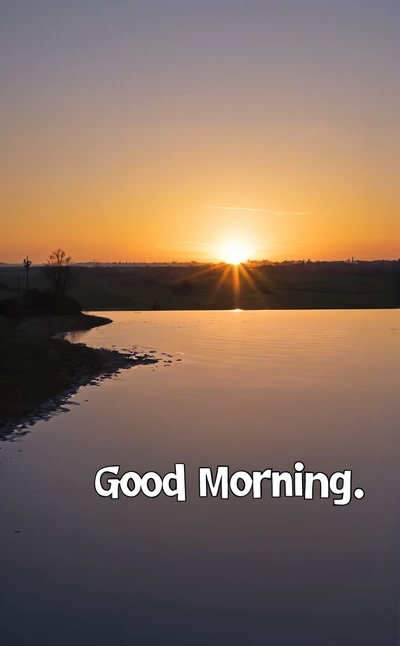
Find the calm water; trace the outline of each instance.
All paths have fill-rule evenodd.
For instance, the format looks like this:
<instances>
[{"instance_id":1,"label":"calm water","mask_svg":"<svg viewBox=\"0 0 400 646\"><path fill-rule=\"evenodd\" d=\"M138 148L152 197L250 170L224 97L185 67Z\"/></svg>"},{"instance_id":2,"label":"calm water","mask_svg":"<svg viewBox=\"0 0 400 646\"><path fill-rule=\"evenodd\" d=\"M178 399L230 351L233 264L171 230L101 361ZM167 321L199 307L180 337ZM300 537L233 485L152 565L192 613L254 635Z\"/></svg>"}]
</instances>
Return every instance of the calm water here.
<instances>
[{"instance_id":1,"label":"calm water","mask_svg":"<svg viewBox=\"0 0 400 646\"><path fill-rule=\"evenodd\" d=\"M69 413L38 423L20 442L1 442L0 459L1 503L1 601L0 642L6 646L165 645L391 646L398 643L400 514L399 473L400 444L399 405L400 312L388 311L133 312L112 314L113 324L74 336L73 340L97 346L151 350L172 355L172 362L134 368L101 385L81 388ZM365 488L365 498L340 508L328 500L229 498L198 498L197 469L202 466L229 465L231 470L292 470L295 461L302 460L310 471L353 470L354 486ZM188 501L180 504L171 498L99 498L92 487L96 471L105 465L121 465L121 473L127 470L169 472L177 461L186 463Z\"/></svg>"}]
</instances>

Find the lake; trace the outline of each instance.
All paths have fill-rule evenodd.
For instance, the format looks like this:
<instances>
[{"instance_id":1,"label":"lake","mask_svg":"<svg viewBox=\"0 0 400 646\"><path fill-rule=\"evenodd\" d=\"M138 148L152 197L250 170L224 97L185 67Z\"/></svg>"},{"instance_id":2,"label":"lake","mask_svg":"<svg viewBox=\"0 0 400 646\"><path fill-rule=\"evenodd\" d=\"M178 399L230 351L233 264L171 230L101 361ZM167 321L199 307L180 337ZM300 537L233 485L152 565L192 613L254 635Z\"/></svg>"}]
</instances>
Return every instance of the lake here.
<instances>
[{"instance_id":1,"label":"lake","mask_svg":"<svg viewBox=\"0 0 400 646\"><path fill-rule=\"evenodd\" d=\"M398 644L399 602L400 489L399 484L400 432L399 419L400 311L331 311L113 312L113 324L69 336L70 340L95 346L155 351L160 363L129 369L99 385L85 386L71 399L70 411L36 424L27 436L0 445L1 516L1 605L0 642L6 646L170 645L384 646ZM231 472L272 469L292 472L296 461L304 462L306 470L329 474L347 469L353 472L354 487L363 487L366 496L339 507L331 499L271 498L266 487L263 497L198 497L198 468L228 465ZM96 495L94 474L105 465L120 465L122 471L168 473L177 462L186 464L187 502L164 496L110 499Z\"/></svg>"}]
</instances>

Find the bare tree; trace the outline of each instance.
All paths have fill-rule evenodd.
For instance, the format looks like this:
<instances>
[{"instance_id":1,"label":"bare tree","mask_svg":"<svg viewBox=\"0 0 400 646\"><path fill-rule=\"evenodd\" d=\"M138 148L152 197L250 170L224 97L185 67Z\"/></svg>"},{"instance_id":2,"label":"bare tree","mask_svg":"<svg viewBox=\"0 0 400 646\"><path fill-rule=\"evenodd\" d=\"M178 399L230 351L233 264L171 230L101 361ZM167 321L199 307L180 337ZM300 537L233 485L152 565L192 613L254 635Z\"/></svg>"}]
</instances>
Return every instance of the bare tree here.
<instances>
[{"instance_id":1,"label":"bare tree","mask_svg":"<svg viewBox=\"0 0 400 646\"><path fill-rule=\"evenodd\" d=\"M67 257L66 252L59 248L52 252L46 261L45 274L52 286L55 292L60 294L64 294L72 289L77 283L77 279L74 273L71 257Z\"/></svg>"}]
</instances>

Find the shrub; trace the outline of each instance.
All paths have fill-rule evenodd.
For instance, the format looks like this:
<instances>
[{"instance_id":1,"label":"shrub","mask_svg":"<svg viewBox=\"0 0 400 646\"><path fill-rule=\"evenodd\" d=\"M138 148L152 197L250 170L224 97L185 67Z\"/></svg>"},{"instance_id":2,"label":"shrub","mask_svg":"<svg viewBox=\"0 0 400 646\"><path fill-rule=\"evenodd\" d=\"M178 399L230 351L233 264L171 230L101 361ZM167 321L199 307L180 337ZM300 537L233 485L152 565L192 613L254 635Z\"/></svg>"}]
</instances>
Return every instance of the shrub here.
<instances>
[{"instance_id":1,"label":"shrub","mask_svg":"<svg viewBox=\"0 0 400 646\"><path fill-rule=\"evenodd\" d=\"M42 292L37 289L32 289L27 291L24 296L24 305L26 309L32 312L39 313L64 314L79 314L81 311L81 307L77 301L71 297L61 293L54 292Z\"/></svg>"},{"instance_id":2,"label":"shrub","mask_svg":"<svg viewBox=\"0 0 400 646\"><path fill-rule=\"evenodd\" d=\"M0 314L8 318L13 318L13 319L21 317L23 314L23 306L21 305L16 297L10 297L0 301Z\"/></svg>"},{"instance_id":3,"label":"shrub","mask_svg":"<svg viewBox=\"0 0 400 646\"><path fill-rule=\"evenodd\" d=\"M30 289L24 294L23 299L24 305L26 309L36 312L44 312L48 309L46 301L47 301L47 293L42 292L35 288L36 289Z\"/></svg>"},{"instance_id":4,"label":"shrub","mask_svg":"<svg viewBox=\"0 0 400 646\"><path fill-rule=\"evenodd\" d=\"M77 314L81 313L81 307L79 303L73 298L67 295L54 292L49 292L49 311L54 314Z\"/></svg>"}]
</instances>

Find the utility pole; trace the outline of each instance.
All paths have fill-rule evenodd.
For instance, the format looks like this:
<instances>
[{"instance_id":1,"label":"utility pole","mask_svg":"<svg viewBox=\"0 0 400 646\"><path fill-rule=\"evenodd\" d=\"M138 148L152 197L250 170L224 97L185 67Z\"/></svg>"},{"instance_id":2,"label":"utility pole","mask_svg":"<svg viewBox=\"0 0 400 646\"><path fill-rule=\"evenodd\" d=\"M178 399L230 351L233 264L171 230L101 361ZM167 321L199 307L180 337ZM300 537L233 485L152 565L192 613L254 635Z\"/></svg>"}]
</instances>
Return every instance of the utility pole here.
<instances>
[{"instance_id":1,"label":"utility pole","mask_svg":"<svg viewBox=\"0 0 400 646\"><path fill-rule=\"evenodd\" d=\"M29 282L28 277L29 269L32 263L33 262L28 259L28 254L24 261L24 269L26 272L26 293L28 290Z\"/></svg>"}]
</instances>

